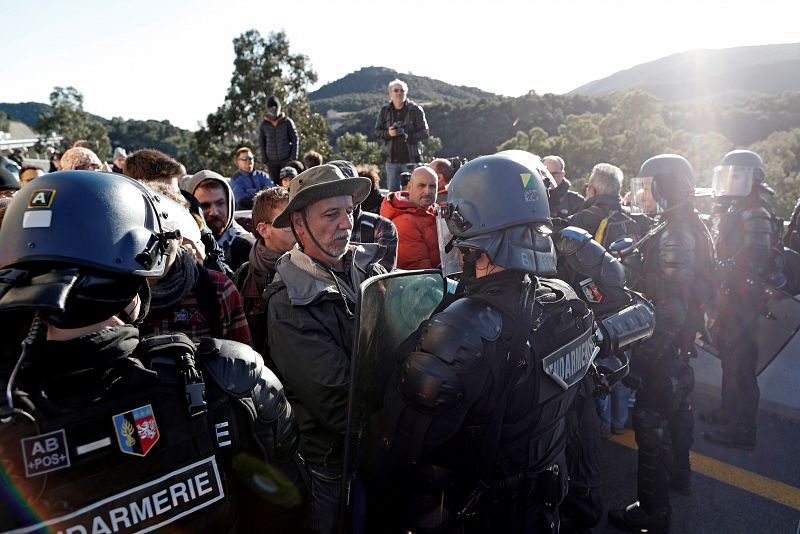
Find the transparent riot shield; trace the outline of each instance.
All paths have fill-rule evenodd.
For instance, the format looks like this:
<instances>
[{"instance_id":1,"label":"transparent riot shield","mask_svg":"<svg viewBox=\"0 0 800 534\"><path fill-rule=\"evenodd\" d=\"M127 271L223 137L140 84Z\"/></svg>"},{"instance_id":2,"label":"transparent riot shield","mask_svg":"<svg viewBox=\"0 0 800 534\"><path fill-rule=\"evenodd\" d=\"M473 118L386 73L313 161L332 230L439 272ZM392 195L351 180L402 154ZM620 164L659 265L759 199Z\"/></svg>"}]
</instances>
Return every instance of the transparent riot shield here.
<instances>
[{"instance_id":1,"label":"transparent riot shield","mask_svg":"<svg viewBox=\"0 0 800 534\"><path fill-rule=\"evenodd\" d=\"M761 306L760 314L757 320L757 331L758 355L756 365L756 374L759 375L773 361L800 329L800 296L793 296L761 280L749 278L748 283L752 285L754 294L760 297L758 301ZM719 350L718 340L712 338L713 324L719 317L712 312L706 318L706 329L696 340L695 344L719 359L722 355Z\"/></svg>"},{"instance_id":2,"label":"transparent riot shield","mask_svg":"<svg viewBox=\"0 0 800 534\"><path fill-rule=\"evenodd\" d=\"M351 481L357 486L357 473L362 444L370 417L382 407L384 395L394 367L394 353L401 342L416 330L420 323L425 320L442 300L445 290L445 282L440 270L422 270L390 273L368 279L361 285L359 298L356 309L356 324L354 346L351 362L351 377L344 464L343 495L353 497L354 508L358 508L359 498L357 488L350 489ZM358 531L357 525L353 525L353 532ZM345 505L349 499L343 499Z\"/></svg>"},{"instance_id":3,"label":"transparent riot shield","mask_svg":"<svg viewBox=\"0 0 800 534\"><path fill-rule=\"evenodd\" d=\"M760 289L765 295L766 301L764 313L758 318L758 357L756 371L758 376L780 353L800 328L800 299L760 281L754 283L762 285Z\"/></svg>"}]
</instances>

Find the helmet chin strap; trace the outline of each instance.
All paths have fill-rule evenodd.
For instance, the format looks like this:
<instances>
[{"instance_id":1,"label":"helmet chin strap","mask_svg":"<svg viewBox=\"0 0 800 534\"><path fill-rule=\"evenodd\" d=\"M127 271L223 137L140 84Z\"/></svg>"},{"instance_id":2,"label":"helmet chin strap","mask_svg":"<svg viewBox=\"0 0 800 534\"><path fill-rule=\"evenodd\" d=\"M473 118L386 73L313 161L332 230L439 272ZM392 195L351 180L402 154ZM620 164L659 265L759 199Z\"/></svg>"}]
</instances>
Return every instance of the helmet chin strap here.
<instances>
[{"instance_id":1,"label":"helmet chin strap","mask_svg":"<svg viewBox=\"0 0 800 534\"><path fill-rule=\"evenodd\" d=\"M471 279L476 279L476 264L483 253L480 249L469 248L465 251L462 251L463 263L463 267L462 274L456 289L457 294L464 290L464 285Z\"/></svg>"},{"instance_id":2,"label":"helmet chin strap","mask_svg":"<svg viewBox=\"0 0 800 534\"><path fill-rule=\"evenodd\" d=\"M307 219L306 214L306 210L302 208L301 214L303 221L305 227L308 234L317 248L325 254L330 257L335 259L339 259L339 256L335 254L332 254L323 247L317 240L311 231ZM299 238L296 242L300 243Z\"/></svg>"}]
</instances>

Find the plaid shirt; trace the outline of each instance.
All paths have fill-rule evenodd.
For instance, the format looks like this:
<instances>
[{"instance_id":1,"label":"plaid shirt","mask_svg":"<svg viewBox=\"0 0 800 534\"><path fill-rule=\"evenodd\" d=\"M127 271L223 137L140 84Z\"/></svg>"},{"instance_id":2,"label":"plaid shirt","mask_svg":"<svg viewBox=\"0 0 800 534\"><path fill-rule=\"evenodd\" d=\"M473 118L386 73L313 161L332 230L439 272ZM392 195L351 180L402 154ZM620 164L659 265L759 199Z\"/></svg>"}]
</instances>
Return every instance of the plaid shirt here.
<instances>
[{"instance_id":1,"label":"plaid shirt","mask_svg":"<svg viewBox=\"0 0 800 534\"><path fill-rule=\"evenodd\" d=\"M195 292L196 286L173 311L148 315L139 329L142 336L156 335L179 332L185 333L192 341L197 342L203 337L212 337L210 326L206 318L201 311ZM243 308L242 297L231 280L223 274L215 271L207 271L215 290L220 312L221 338L240 342L251 345L251 336Z\"/></svg>"}]
</instances>

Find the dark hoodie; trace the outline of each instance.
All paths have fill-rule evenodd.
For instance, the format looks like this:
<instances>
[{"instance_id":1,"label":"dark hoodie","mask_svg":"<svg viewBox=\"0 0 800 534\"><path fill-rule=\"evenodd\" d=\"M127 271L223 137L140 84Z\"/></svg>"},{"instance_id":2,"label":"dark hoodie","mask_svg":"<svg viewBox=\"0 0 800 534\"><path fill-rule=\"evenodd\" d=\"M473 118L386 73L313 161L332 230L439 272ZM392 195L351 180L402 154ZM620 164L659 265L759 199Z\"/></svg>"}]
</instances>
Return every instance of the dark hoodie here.
<instances>
[{"instance_id":1,"label":"dark hoodie","mask_svg":"<svg viewBox=\"0 0 800 534\"><path fill-rule=\"evenodd\" d=\"M224 251L226 262L234 272L247 260L255 238L234 220L235 202L234 194L227 180L217 173L209 170L203 170L193 176L186 186L188 192L194 195L196 190L201 183L208 180L214 180L224 185L228 201L228 212L227 223L221 236L216 237L216 241Z\"/></svg>"}]
</instances>

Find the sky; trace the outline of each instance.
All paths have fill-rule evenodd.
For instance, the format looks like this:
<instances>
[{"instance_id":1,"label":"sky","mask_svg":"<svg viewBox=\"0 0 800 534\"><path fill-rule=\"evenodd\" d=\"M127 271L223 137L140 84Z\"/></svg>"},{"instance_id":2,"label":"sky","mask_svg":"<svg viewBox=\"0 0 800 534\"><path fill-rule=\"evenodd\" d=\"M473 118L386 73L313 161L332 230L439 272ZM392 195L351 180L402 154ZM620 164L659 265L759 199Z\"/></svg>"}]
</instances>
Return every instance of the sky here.
<instances>
[{"instance_id":1,"label":"sky","mask_svg":"<svg viewBox=\"0 0 800 534\"><path fill-rule=\"evenodd\" d=\"M1 68L0 102L47 102L54 86L73 86L84 95L84 110L108 118L171 120L173 124L193 130L223 102L233 69L233 38L254 27L265 37L271 32L285 30L293 52L307 55L320 80L309 91L366 66L379 66L516 97L531 91L562 94L589 82L648 61L688 50L799 42L800 3L788 0L739 1L735 0L548 0L508 1L436 0L416 1L289 0L281 1L145 0L127 2L111 0L0 0L3 21L0 33Z\"/></svg>"}]
</instances>

